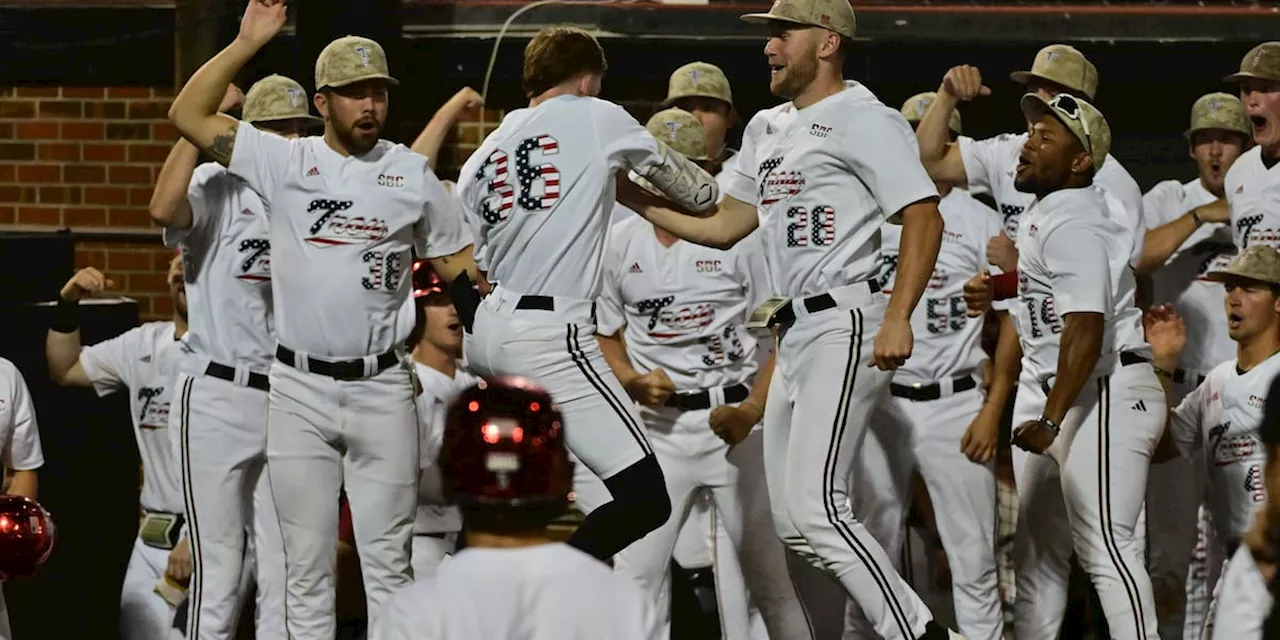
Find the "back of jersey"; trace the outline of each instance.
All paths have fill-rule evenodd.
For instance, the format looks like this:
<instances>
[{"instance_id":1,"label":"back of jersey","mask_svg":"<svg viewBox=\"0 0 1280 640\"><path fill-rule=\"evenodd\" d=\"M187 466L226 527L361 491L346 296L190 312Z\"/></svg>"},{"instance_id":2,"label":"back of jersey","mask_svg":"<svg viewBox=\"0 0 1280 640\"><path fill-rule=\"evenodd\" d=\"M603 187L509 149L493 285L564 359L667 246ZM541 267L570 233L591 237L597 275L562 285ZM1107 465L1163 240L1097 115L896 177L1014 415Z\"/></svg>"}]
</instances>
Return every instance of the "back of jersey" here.
<instances>
[{"instance_id":1,"label":"back of jersey","mask_svg":"<svg viewBox=\"0 0 1280 640\"><path fill-rule=\"evenodd\" d=\"M491 283L518 294L561 296L593 301L601 291L602 260L615 197L615 172L629 167L644 175L648 168L663 161L656 139L618 105L594 98L565 95L552 98L536 106L511 112L470 158L461 171L457 189L475 234L477 261Z\"/></svg>"}]
</instances>

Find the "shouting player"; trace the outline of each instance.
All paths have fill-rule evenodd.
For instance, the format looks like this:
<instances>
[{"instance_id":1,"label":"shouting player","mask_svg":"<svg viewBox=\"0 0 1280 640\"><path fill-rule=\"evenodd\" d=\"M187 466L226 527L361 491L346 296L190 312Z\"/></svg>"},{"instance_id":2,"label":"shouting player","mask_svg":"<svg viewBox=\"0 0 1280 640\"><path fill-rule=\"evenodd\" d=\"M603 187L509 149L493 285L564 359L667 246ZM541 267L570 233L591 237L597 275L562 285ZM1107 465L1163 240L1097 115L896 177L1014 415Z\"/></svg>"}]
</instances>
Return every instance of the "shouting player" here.
<instances>
[{"instance_id":1,"label":"shouting player","mask_svg":"<svg viewBox=\"0 0 1280 640\"><path fill-rule=\"evenodd\" d=\"M286 5L280 0L250 0L235 40L196 72L171 105L170 116L179 131L262 197L268 223L273 266L271 275L277 344L270 370L268 473L277 504L287 560L287 621L289 634L296 640L334 636L334 567L339 489L345 487L353 517L371 626L376 634L379 609L391 592L411 581L410 550L419 472L418 435L411 367L404 356L404 344L414 324L409 272L415 247L448 282L468 271L478 280L462 216L421 155L379 138L388 110L388 89L393 83L382 47L370 39L348 36L329 43L317 59L315 106L324 119L324 135L290 140L216 113L218 100L234 76L284 26Z\"/></svg>"},{"instance_id":2,"label":"shouting player","mask_svg":"<svg viewBox=\"0 0 1280 640\"><path fill-rule=\"evenodd\" d=\"M174 310L171 321L147 322L116 337L82 349L78 325L69 326L70 332L51 327L46 338L46 355L52 379L62 386L92 387L102 396L124 389L128 395L134 432L142 465L142 484L139 502L142 512L139 532L130 556L121 595L120 636L140 640L168 640L175 613L174 607L155 591L164 576L181 585L190 577L192 556L185 530L183 487L178 461L168 429L177 362L183 357L179 342L187 330L187 301L184 289L181 257L174 257L167 276ZM78 305L82 299L98 294L113 284L100 271L90 266L77 272L62 288L59 305Z\"/></svg>"},{"instance_id":3,"label":"shouting player","mask_svg":"<svg viewBox=\"0 0 1280 640\"><path fill-rule=\"evenodd\" d=\"M864 489L848 481L870 418L887 393L891 370L900 367L912 353L910 317L931 276L943 233L936 189L921 166L911 128L899 112L882 104L863 84L843 81L841 68L852 47L855 17L848 0L797 0L776 2L769 13L743 15L744 20L768 24L770 34L764 49L770 69L770 90L789 102L758 113L747 126L738 165L715 215L701 219L681 215L639 188L629 188L623 198L630 207L678 237L706 246L729 248L759 227L770 277L776 290L792 298L776 300L758 315L780 331L775 368L765 409L765 468L777 533L790 548L837 579L883 638L947 637L948 632L932 621L932 614L894 569L891 560L850 509L849 501ZM881 225L892 216L903 222L895 292L887 300L879 287Z\"/></svg>"},{"instance_id":4,"label":"shouting player","mask_svg":"<svg viewBox=\"0 0 1280 640\"><path fill-rule=\"evenodd\" d=\"M1241 62L1239 71L1227 77L1226 81L1238 84L1240 97L1249 119L1256 147L1245 152L1226 174L1225 193L1230 209L1231 228L1236 246L1241 250L1257 242L1280 248L1280 182L1279 173L1273 170L1280 157L1280 40L1260 44L1247 53Z\"/></svg>"},{"instance_id":5,"label":"shouting player","mask_svg":"<svg viewBox=\"0 0 1280 640\"><path fill-rule=\"evenodd\" d=\"M550 28L539 32L524 50L523 83L530 107L510 112L461 169L458 190L476 233L478 259L495 288L478 309L466 340L467 359L475 372L484 376L521 375L537 381L556 399L565 415L569 450L606 484L613 501L591 510L569 543L603 560L667 522L671 510L660 468L635 408L606 363L596 340L595 303L603 284L603 258L614 199L616 172L632 170L687 209L705 211L714 206L719 191L710 175L657 140L619 106L596 98L607 66L603 50L593 37L577 28Z\"/></svg>"}]
</instances>

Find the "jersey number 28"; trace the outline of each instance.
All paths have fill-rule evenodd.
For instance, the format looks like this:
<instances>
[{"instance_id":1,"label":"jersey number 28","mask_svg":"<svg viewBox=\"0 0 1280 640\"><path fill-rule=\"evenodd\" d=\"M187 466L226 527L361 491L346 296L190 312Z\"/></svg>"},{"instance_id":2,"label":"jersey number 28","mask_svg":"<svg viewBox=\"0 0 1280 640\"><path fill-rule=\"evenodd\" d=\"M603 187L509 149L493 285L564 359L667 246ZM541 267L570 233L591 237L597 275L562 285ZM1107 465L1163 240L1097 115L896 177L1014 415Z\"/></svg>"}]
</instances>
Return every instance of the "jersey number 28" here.
<instances>
[{"instance_id":1,"label":"jersey number 28","mask_svg":"<svg viewBox=\"0 0 1280 640\"><path fill-rule=\"evenodd\" d=\"M530 156L537 149L544 157L558 154L558 140L548 135L538 135L524 139L517 147L514 155L517 186L511 183L509 155L501 149L495 149L480 167L476 176L477 181L487 180L487 197L481 202L481 214L486 223L495 224L507 219L512 208L517 204L526 211L543 211L554 207L560 196L560 172L551 162L533 165ZM535 192L535 185L540 182L540 188Z\"/></svg>"}]
</instances>

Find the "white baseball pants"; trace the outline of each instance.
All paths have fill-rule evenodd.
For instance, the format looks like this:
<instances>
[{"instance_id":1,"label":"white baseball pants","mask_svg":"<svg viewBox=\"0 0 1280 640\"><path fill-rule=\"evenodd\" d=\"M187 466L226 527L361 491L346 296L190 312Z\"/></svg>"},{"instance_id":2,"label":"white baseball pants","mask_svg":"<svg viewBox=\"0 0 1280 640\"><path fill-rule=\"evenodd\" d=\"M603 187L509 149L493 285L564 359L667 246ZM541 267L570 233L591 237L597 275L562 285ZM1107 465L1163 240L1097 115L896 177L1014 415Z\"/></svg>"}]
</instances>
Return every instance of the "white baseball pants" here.
<instances>
[{"instance_id":1,"label":"white baseball pants","mask_svg":"<svg viewBox=\"0 0 1280 640\"><path fill-rule=\"evenodd\" d=\"M947 555L952 584L952 596L958 628L969 640L1001 640L1004 631L995 554L997 491L993 460L984 465L972 462L961 452L960 441L984 401L978 388L931 400L921 402L891 396L876 413L862 450L862 463L855 467L853 482L860 488L854 496L853 508L891 557L900 557L904 537L906 515L912 501L912 474L918 469L932 500L938 533ZM852 600L848 608L846 638L874 637L864 618Z\"/></svg>"},{"instance_id":2,"label":"white baseball pants","mask_svg":"<svg viewBox=\"0 0 1280 640\"><path fill-rule=\"evenodd\" d=\"M717 517L714 499L709 491L703 489L694 492L691 510L679 532L672 557L685 570L712 566L721 619L740 616L739 610L744 602L750 633L746 638L750 640L768 640L769 636L761 613L749 596L736 548L725 527L722 518ZM771 538L775 537L770 523L766 528ZM762 473L762 460L757 472Z\"/></svg>"},{"instance_id":3,"label":"white baseball pants","mask_svg":"<svg viewBox=\"0 0 1280 640\"><path fill-rule=\"evenodd\" d=\"M1118 640L1156 640L1159 636L1151 583L1143 559L1146 538L1134 531L1145 499L1150 457L1164 430L1167 409L1163 390L1150 364L1117 365L1111 374L1090 378L1064 420L1059 434L1045 455L1030 455L1019 478L1020 512L1015 553L1017 572L1016 630L1019 640L1056 640L1066 607L1069 562L1073 549L1097 591L1112 637ZM1014 414L1014 427L1041 414L1046 395L1038 383L1025 376L1020 380Z\"/></svg>"},{"instance_id":4,"label":"white baseball pants","mask_svg":"<svg viewBox=\"0 0 1280 640\"><path fill-rule=\"evenodd\" d=\"M285 558L269 479L264 471L267 425L267 393L209 376L180 373L177 378L178 410L170 412L171 432L179 439L187 528L190 537L194 570L188 594L190 601L186 636L187 640L228 639L235 637L242 601L241 585L247 548L256 553L258 595L258 633L259 637L284 637ZM252 532L252 546L245 536Z\"/></svg>"},{"instance_id":5,"label":"white baseball pants","mask_svg":"<svg viewBox=\"0 0 1280 640\"><path fill-rule=\"evenodd\" d=\"M138 536L132 549L122 588L119 626L121 638L132 640L167 640L174 623L175 610L155 591L155 587L165 572L170 551L146 545Z\"/></svg>"},{"instance_id":6,"label":"white baseball pants","mask_svg":"<svg viewBox=\"0 0 1280 640\"><path fill-rule=\"evenodd\" d=\"M765 414L764 461L775 527L784 543L808 562L832 575L859 606L882 638L913 640L923 634L933 615L895 570L891 559L851 509L851 498L865 489L850 483L852 466L862 459L860 451L875 408L886 399L891 374L868 366L885 307L885 295L871 292L864 283L830 291L838 307L809 315L801 300L792 301L798 319L780 333L777 358Z\"/></svg>"},{"instance_id":7,"label":"white baseball pants","mask_svg":"<svg viewBox=\"0 0 1280 640\"><path fill-rule=\"evenodd\" d=\"M1211 616L1213 596L1224 565L1228 560L1224 546L1218 536L1209 510L1202 503L1198 512L1197 540L1189 567L1185 588L1185 602L1182 631L1180 637L1184 640L1201 640L1211 628Z\"/></svg>"},{"instance_id":8,"label":"white baseball pants","mask_svg":"<svg viewBox=\"0 0 1280 640\"><path fill-rule=\"evenodd\" d=\"M410 551L418 493L419 439L411 367L406 361L365 379L341 380L303 371L277 361L271 368L269 434L267 440L268 471L274 491L287 560L287 624L291 640L332 640L335 634L335 568L340 488L346 487L370 620L370 637L376 637L380 607L393 593L411 583Z\"/></svg>"}]
</instances>

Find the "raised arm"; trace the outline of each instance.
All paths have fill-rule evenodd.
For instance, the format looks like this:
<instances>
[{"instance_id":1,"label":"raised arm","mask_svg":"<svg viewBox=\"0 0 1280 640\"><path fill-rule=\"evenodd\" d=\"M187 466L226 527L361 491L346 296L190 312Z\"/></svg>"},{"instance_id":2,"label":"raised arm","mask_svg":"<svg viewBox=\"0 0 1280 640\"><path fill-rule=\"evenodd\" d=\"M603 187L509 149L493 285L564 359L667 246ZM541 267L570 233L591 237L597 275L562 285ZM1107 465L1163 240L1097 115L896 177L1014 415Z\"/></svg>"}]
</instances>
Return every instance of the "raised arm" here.
<instances>
[{"instance_id":1,"label":"raised arm","mask_svg":"<svg viewBox=\"0 0 1280 640\"><path fill-rule=\"evenodd\" d=\"M157 177L155 187L149 205L149 213L154 223L163 227L177 229L189 229L193 221L188 196L188 189L199 158L199 150L185 138L180 138L169 153ZM238 87L231 83L226 90L218 110L222 113L233 109L243 102L244 96Z\"/></svg>"},{"instance_id":2,"label":"raised arm","mask_svg":"<svg viewBox=\"0 0 1280 640\"><path fill-rule=\"evenodd\" d=\"M88 267L77 272L63 287L55 311L55 317L46 336L46 359L52 380L61 386L88 387L92 384L80 361L81 345L78 318L78 305L82 298L92 296L114 286L114 282L106 277L96 268Z\"/></svg>"},{"instance_id":3,"label":"raised arm","mask_svg":"<svg viewBox=\"0 0 1280 640\"><path fill-rule=\"evenodd\" d=\"M649 165L638 172L675 203L688 210L697 214L711 212L719 199L719 188L715 179L699 166L661 141L657 141L659 153L663 161Z\"/></svg>"},{"instance_id":4,"label":"raised arm","mask_svg":"<svg viewBox=\"0 0 1280 640\"><path fill-rule=\"evenodd\" d=\"M959 145L950 141L949 120L959 102L971 100L980 95L990 95L990 89L982 84L981 75L977 67L962 65L949 69L933 100L916 129L921 162L931 178L935 181L962 188L967 187L968 181Z\"/></svg>"},{"instance_id":5,"label":"raised arm","mask_svg":"<svg viewBox=\"0 0 1280 640\"><path fill-rule=\"evenodd\" d=\"M711 215L704 217L695 217L670 208L670 203L646 191L623 176L619 174L617 198L619 202L635 211L657 226L689 242L719 249L728 249L747 236L758 227L759 221L755 207L728 195L715 207Z\"/></svg>"},{"instance_id":6,"label":"raised arm","mask_svg":"<svg viewBox=\"0 0 1280 640\"><path fill-rule=\"evenodd\" d=\"M465 87L459 91L436 112L426 126L412 144L411 150L426 157L430 166L434 171L438 164L438 156L445 138L460 116L466 111L483 105L485 99L471 87Z\"/></svg>"}]
</instances>

